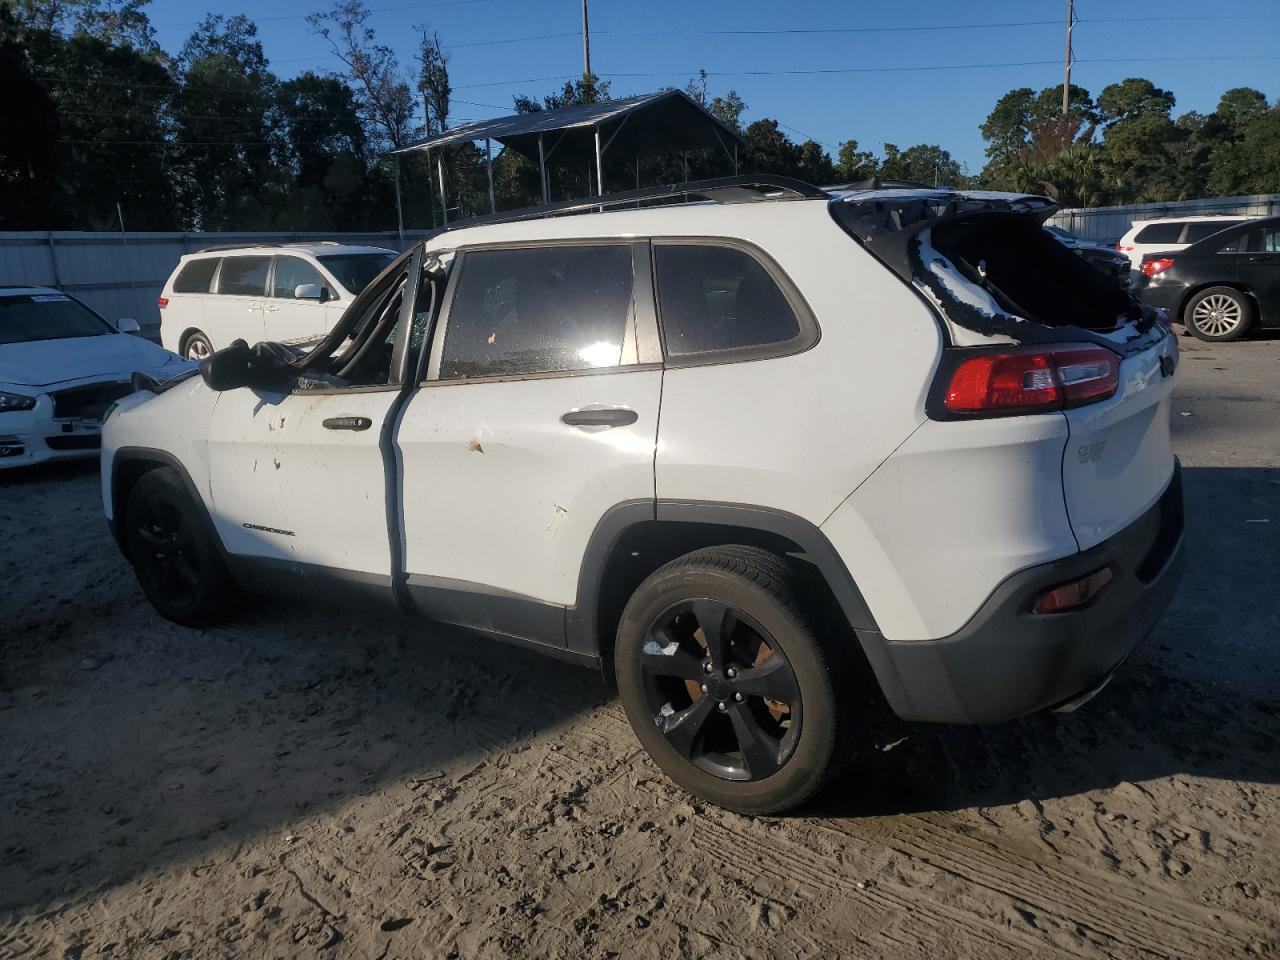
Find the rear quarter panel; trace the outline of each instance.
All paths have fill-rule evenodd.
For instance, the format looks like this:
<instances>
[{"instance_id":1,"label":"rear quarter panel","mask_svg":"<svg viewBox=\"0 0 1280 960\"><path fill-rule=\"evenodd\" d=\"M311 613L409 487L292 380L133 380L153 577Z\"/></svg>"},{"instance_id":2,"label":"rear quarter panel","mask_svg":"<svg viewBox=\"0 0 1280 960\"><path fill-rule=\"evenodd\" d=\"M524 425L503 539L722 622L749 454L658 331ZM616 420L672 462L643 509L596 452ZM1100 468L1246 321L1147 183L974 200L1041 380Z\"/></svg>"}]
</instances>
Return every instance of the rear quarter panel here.
<instances>
[{"instance_id":1,"label":"rear quarter panel","mask_svg":"<svg viewBox=\"0 0 1280 960\"><path fill-rule=\"evenodd\" d=\"M924 420L924 398L943 343L933 312L912 291L835 224L823 203L744 205L736 217L717 218L724 235L754 244L775 260L807 303L821 331L818 343L803 353L779 358L668 369L664 376L655 486L660 499L699 500L766 506L821 524Z\"/></svg>"}]
</instances>

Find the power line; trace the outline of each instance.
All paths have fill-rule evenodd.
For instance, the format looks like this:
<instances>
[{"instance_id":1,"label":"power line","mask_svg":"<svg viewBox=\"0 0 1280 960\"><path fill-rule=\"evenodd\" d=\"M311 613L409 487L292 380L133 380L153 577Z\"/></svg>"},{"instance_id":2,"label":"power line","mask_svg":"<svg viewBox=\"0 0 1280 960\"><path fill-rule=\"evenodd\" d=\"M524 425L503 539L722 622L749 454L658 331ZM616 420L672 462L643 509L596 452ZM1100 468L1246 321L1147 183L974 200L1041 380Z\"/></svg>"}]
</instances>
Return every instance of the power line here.
<instances>
[{"instance_id":1,"label":"power line","mask_svg":"<svg viewBox=\"0 0 1280 960\"><path fill-rule=\"evenodd\" d=\"M368 13L377 13L439 8L492 2L492 0L442 0L435 3L419 3L403 5L369 8ZM285 15L249 18L256 23L307 20L311 14L303 15ZM160 27L175 27L198 26L205 21L170 22L154 24Z\"/></svg>"},{"instance_id":2,"label":"power line","mask_svg":"<svg viewBox=\"0 0 1280 960\"><path fill-rule=\"evenodd\" d=\"M935 64L902 66L856 67L768 70L706 71L707 77L801 76L987 69L1034 66L1057 65L1062 61L1055 59L942 65ZM1219 61L1280 61L1280 56L1226 56L1178 56L1099 58L1075 58L1074 63L1202 62ZM458 85L453 89L472 89L569 80L575 79L577 75L557 75ZM693 76L697 70L654 72L616 72L599 74L602 78L614 79L660 78L674 76Z\"/></svg>"}]
</instances>

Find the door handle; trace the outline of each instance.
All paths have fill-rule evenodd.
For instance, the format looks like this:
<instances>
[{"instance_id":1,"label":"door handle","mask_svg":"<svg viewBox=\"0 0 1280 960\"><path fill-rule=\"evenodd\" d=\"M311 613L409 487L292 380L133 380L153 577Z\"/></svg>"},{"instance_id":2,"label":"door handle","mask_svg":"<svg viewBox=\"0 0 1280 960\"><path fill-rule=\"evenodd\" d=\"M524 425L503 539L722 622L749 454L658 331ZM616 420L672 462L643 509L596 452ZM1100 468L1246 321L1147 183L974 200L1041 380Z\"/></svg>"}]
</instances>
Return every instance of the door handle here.
<instances>
[{"instance_id":1,"label":"door handle","mask_svg":"<svg viewBox=\"0 0 1280 960\"><path fill-rule=\"evenodd\" d=\"M362 416L342 416L338 417L327 418L322 421L323 428L334 430L363 431L371 428L372 422L370 418Z\"/></svg>"},{"instance_id":2,"label":"door handle","mask_svg":"<svg viewBox=\"0 0 1280 960\"><path fill-rule=\"evenodd\" d=\"M275 312L279 309L278 305L270 304L265 307L265 311L271 312Z\"/></svg>"},{"instance_id":3,"label":"door handle","mask_svg":"<svg viewBox=\"0 0 1280 960\"><path fill-rule=\"evenodd\" d=\"M1271 262L1275 259L1274 255L1256 255L1254 256L1248 256L1248 262Z\"/></svg>"},{"instance_id":4,"label":"door handle","mask_svg":"<svg viewBox=\"0 0 1280 960\"><path fill-rule=\"evenodd\" d=\"M596 408L570 411L563 414L560 419L566 425L582 427L600 426L605 427L623 426L635 423L638 419L638 413L633 410L622 408Z\"/></svg>"}]
</instances>

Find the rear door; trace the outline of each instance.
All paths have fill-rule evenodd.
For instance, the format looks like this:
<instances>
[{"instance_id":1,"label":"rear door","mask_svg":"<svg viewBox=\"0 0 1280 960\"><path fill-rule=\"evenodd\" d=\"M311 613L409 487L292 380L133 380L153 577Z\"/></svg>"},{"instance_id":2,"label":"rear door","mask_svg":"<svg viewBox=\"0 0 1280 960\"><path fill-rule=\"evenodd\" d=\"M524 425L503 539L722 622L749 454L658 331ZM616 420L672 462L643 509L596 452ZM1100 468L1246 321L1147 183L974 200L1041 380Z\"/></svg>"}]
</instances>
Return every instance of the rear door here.
<instances>
[{"instance_id":1,"label":"rear door","mask_svg":"<svg viewBox=\"0 0 1280 960\"><path fill-rule=\"evenodd\" d=\"M300 257L280 255L274 258L270 296L265 305L265 339L283 343L307 339L327 332L339 315L341 310L331 312L320 296L300 297L296 295L300 287L313 288L317 294L331 286L313 265Z\"/></svg>"},{"instance_id":2,"label":"rear door","mask_svg":"<svg viewBox=\"0 0 1280 960\"><path fill-rule=\"evenodd\" d=\"M573 605L586 543L602 517L614 505L629 501L653 502L655 448L662 377L646 242L600 242L466 250L454 264L446 310L432 346L427 380L408 402L396 437L402 466L405 564L410 592L420 609L434 617L520 636L563 643L564 606ZM528 611L543 615L530 624Z\"/></svg>"}]
</instances>

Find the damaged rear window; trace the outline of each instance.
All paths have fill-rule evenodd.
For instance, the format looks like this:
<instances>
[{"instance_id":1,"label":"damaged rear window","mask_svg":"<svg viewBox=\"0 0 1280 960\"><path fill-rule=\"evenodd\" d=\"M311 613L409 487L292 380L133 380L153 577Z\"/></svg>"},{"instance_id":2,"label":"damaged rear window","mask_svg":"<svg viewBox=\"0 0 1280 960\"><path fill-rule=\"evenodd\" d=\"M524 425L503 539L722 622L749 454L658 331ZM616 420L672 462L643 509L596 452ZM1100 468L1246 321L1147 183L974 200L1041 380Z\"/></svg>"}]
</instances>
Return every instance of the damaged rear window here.
<instances>
[{"instance_id":1,"label":"damaged rear window","mask_svg":"<svg viewBox=\"0 0 1280 960\"><path fill-rule=\"evenodd\" d=\"M831 210L836 221L903 279L920 290L955 325L986 336L1007 336L1019 340L1043 340L1046 328L1072 327L1079 330L1109 331L1143 316L1142 309L1123 287L1088 264L1042 229L1044 221L1058 209L1044 197L942 191L928 194L887 192L833 202Z\"/></svg>"}]
</instances>

